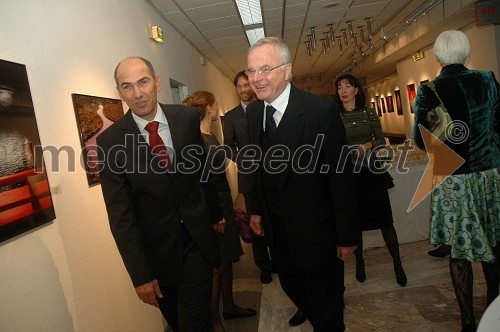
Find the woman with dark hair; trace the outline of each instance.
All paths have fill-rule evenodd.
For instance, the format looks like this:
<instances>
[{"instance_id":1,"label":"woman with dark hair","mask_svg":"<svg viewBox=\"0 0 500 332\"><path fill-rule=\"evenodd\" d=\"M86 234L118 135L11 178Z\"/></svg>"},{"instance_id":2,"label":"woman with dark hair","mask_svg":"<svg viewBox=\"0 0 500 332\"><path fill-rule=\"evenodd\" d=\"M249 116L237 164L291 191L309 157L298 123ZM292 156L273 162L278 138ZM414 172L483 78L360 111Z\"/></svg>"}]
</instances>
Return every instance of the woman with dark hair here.
<instances>
[{"instance_id":1,"label":"woman with dark hair","mask_svg":"<svg viewBox=\"0 0 500 332\"><path fill-rule=\"evenodd\" d=\"M492 73L466 69L471 50L467 36L462 31L450 30L442 33L437 37L433 49L434 53L442 68L440 73L433 81L435 92L428 85L420 85L415 103L415 123L412 138L419 147L434 152L434 179L441 181L446 177L444 181L433 189L431 199L430 243L434 245L447 245L451 250L449 263L451 278L461 315L462 331L476 331L476 327L473 306L473 274L471 262L481 262L487 288L487 301L488 305L499 295L500 251L500 181L500 115L499 84ZM432 126L431 111L441 103L440 98L456 128L447 127L445 145L463 159L464 163L450 175L441 173L438 165L439 158L444 158L434 146L425 146L419 125L429 130Z\"/></svg>"},{"instance_id":2,"label":"woman with dark hair","mask_svg":"<svg viewBox=\"0 0 500 332\"><path fill-rule=\"evenodd\" d=\"M372 172L368 166L368 160L374 160L369 157L371 151L378 146L385 145L381 124L378 117L373 109L366 107L366 100L364 92L358 80L352 75L346 74L337 78L335 82L337 92L334 99L338 103L346 132L347 141L351 148L355 148L353 162L362 164L355 165L355 175L358 209L358 225L361 227L358 246L355 251L356 263L356 279L363 283L366 279L365 268L363 254L362 231L380 229L388 250L392 257L397 283L402 286L406 285L407 279L401 263L397 234L394 227L392 214L386 179L387 174L377 174Z\"/></svg>"},{"instance_id":3,"label":"woman with dark hair","mask_svg":"<svg viewBox=\"0 0 500 332\"><path fill-rule=\"evenodd\" d=\"M215 97L212 93L205 91L196 91L182 102L186 105L195 107L198 109L200 117L200 129L207 154L207 159L211 171L208 180L215 185L225 220L225 228L216 230L219 237L221 261L222 263L219 268L214 269L211 307L212 313L213 332L220 332L226 331L221 321L219 313L219 299L222 294L223 312L223 316L225 320L241 317L246 317L256 315L256 310L249 308L241 308L234 303L232 291L233 273L232 262L238 260L243 253L236 224L233 203L229 185L225 173L225 159L226 155L217 139L211 132L211 123L219 118L219 113L218 106Z\"/></svg>"}]
</instances>

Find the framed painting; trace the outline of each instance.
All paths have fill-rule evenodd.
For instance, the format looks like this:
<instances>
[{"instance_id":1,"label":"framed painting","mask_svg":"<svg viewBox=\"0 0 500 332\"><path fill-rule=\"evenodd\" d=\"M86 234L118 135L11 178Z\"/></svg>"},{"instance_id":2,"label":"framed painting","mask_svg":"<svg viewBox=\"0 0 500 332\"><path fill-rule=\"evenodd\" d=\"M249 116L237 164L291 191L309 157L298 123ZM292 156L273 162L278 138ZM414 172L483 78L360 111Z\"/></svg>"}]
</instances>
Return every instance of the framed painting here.
<instances>
[{"instance_id":1,"label":"framed painting","mask_svg":"<svg viewBox=\"0 0 500 332\"><path fill-rule=\"evenodd\" d=\"M403 111L402 107L401 98L400 90L395 90L394 93L397 112L398 115L403 115Z\"/></svg>"},{"instance_id":2,"label":"framed painting","mask_svg":"<svg viewBox=\"0 0 500 332\"><path fill-rule=\"evenodd\" d=\"M113 123L122 117L124 113L123 108L122 101L118 99L77 94L72 94L73 101L82 149L82 156L89 186L92 186L99 183L99 174L96 165L97 156L96 141L96 137Z\"/></svg>"},{"instance_id":3,"label":"framed painting","mask_svg":"<svg viewBox=\"0 0 500 332\"><path fill-rule=\"evenodd\" d=\"M386 111L385 98L383 97L381 97L381 103L382 109L382 113L386 113Z\"/></svg>"},{"instance_id":4,"label":"framed painting","mask_svg":"<svg viewBox=\"0 0 500 332\"><path fill-rule=\"evenodd\" d=\"M387 109L388 113L390 113L394 112L393 97L391 96L386 96L386 101Z\"/></svg>"},{"instance_id":5,"label":"framed painting","mask_svg":"<svg viewBox=\"0 0 500 332\"><path fill-rule=\"evenodd\" d=\"M412 84L407 85L407 90L411 113L414 113L414 101L415 103L416 93L415 84L412 83Z\"/></svg>"},{"instance_id":6,"label":"framed painting","mask_svg":"<svg viewBox=\"0 0 500 332\"><path fill-rule=\"evenodd\" d=\"M428 79L427 79L422 81L421 80L420 85L430 82L429 81Z\"/></svg>"},{"instance_id":7,"label":"framed painting","mask_svg":"<svg viewBox=\"0 0 500 332\"><path fill-rule=\"evenodd\" d=\"M43 154L25 65L4 60L0 60L0 154L1 158L0 167L0 242L47 223L55 219L55 213L46 171L43 160Z\"/></svg>"},{"instance_id":8,"label":"framed painting","mask_svg":"<svg viewBox=\"0 0 500 332\"><path fill-rule=\"evenodd\" d=\"M377 113L379 117L382 117L382 109L380 97L379 95L376 95L376 101L377 109Z\"/></svg>"}]
</instances>

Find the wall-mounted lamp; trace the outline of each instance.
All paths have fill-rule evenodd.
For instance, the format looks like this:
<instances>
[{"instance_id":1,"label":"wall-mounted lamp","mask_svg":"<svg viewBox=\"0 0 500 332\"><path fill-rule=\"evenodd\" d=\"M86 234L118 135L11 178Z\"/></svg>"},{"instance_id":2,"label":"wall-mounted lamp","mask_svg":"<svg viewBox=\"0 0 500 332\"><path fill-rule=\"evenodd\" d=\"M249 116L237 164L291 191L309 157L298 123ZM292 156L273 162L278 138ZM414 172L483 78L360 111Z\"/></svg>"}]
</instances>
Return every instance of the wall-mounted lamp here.
<instances>
[{"instance_id":1,"label":"wall-mounted lamp","mask_svg":"<svg viewBox=\"0 0 500 332\"><path fill-rule=\"evenodd\" d=\"M164 37L162 29L157 26L152 26L149 31L149 37L159 43L164 43Z\"/></svg>"},{"instance_id":2,"label":"wall-mounted lamp","mask_svg":"<svg viewBox=\"0 0 500 332\"><path fill-rule=\"evenodd\" d=\"M412 55L412 60L414 61L418 61L424 58L424 53L419 50Z\"/></svg>"}]
</instances>

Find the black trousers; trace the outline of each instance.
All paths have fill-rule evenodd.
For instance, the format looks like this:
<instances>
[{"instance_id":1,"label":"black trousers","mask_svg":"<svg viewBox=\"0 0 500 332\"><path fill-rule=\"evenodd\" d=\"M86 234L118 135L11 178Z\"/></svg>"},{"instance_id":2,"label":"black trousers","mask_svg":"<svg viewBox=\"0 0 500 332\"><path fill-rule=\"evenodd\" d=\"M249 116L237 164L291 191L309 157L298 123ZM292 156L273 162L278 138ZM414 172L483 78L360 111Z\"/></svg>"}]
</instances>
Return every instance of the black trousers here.
<instances>
[{"instance_id":1,"label":"black trousers","mask_svg":"<svg viewBox=\"0 0 500 332\"><path fill-rule=\"evenodd\" d=\"M203 255L185 228L183 233L184 247L184 258L181 277L178 285L164 287L160 283L160 288L163 295L163 299L157 298L162 313L173 331L212 331L212 325L210 307L211 309L211 298L213 267L210 263Z\"/></svg>"},{"instance_id":2,"label":"black trousers","mask_svg":"<svg viewBox=\"0 0 500 332\"><path fill-rule=\"evenodd\" d=\"M257 236L252 231L252 246L254 261L257 267L262 271L266 270L271 271L272 267L271 256L272 253L268 249L269 245L269 241L266 232L264 236ZM251 203L250 194L245 193L243 194L247 211L250 211Z\"/></svg>"},{"instance_id":3,"label":"black trousers","mask_svg":"<svg viewBox=\"0 0 500 332\"><path fill-rule=\"evenodd\" d=\"M344 330L343 311L344 303L343 299L344 285L344 263L336 257L325 257L323 265L311 270L304 270L299 267L292 256L288 240L286 236L283 220L272 213L271 217L274 239L273 256L275 265L277 268L281 286L285 292L298 308L305 313L314 328L314 332L331 332Z\"/></svg>"}]
</instances>

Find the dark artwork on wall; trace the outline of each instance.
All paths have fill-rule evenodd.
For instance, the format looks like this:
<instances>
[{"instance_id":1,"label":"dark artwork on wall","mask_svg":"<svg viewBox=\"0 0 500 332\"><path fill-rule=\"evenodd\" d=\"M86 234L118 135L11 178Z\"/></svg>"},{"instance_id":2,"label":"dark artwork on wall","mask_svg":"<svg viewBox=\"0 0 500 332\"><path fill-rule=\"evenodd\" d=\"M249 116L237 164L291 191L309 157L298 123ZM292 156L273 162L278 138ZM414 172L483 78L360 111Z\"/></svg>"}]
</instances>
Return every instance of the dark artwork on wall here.
<instances>
[{"instance_id":1,"label":"dark artwork on wall","mask_svg":"<svg viewBox=\"0 0 500 332\"><path fill-rule=\"evenodd\" d=\"M420 85L430 82L429 81L428 79L427 79L422 81L421 80Z\"/></svg>"},{"instance_id":2,"label":"dark artwork on wall","mask_svg":"<svg viewBox=\"0 0 500 332\"><path fill-rule=\"evenodd\" d=\"M394 112L393 99L393 97L391 96L387 96L386 99L387 109L388 113L390 113Z\"/></svg>"},{"instance_id":3,"label":"dark artwork on wall","mask_svg":"<svg viewBox=\"0 0 500 332\"><path fill-rule=\"evenodd\" d=\"M409 99L410 109L411 113L414 113L414 104L416 96L415 84L412 83L412 84L407 85L408 99Z\"/></svg>"},{"instance_id":4,"label":"dark artwork on wall","mask_svg":"<svg viewBox=\"0 0 500 332\"><path fill-rule=\"evenodd\" d=\"M382 111L384 113L386 113L386 111L385 98L383 97L381 97L381 101Z\"/></svg>"},{"instance_id":5,"label":"dark artwork on wall","mask_svg":"<svg viewBox=\"0 0 500 332\"><path fill-rule=\"evenodd\" d=\"M398 115L403 115L403 112L401 100L400 90L395 90L395 100L397 112Z\"/></svg>"},{"instance_id":6,"label":"dark artwork on wall","mask_svg":"<svg viewBox=\"0 0 500 332\"><path fill-rule=\"evenodd\" d=\"M0 60L0 241L13 237L55 219L55 214L45 167L43 162L42 151L29 84L25 65L2 60Z\"/></svg>"},{"instance_id":7,"label":"dark artwork on wall","mask_svg":"<svg viewBox=\"0 0 500 332\"><path fill-rule=\"evenodd\" d=\"M123 116L123 108L121 100L108 98L77 94L72 94L73 101L79 132L82 150L82 156L84 163L89 186L100 183L99 176L96 162L97 158L96 137L113 123Z\"/></svg>"},{"instance_id":8,"label":"dark artwork on wall","mask_svg":"<svg viewBox=\"0 0 500 332\"><path fill-rule=\"evenodd\" d=\"M377 109L377 113L379 117L382 117L382 109L380 97L379 95L376 95L376 101Z\"/></svg>"},{"instance_id":9,"label":"dark artwork on wall","mask_svg":"<svg viewBox=\"0 0 500 332\"><path fill-rule=\"evenodd\" d=\"M376 106L374 101L371 101L371 108L375 110L376 110Z\"/></svg>"}]
</instances>

